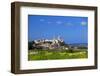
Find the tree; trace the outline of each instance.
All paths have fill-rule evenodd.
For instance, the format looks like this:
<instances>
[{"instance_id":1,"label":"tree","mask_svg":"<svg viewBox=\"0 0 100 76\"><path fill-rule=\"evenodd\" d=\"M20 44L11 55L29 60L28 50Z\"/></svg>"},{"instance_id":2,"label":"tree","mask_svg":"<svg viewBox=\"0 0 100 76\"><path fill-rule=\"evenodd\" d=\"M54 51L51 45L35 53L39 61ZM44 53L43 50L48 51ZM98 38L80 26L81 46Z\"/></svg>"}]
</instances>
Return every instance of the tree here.
<instances>
[{"instance_id":1,"label":"tree","mask_svg":"<svg viewBox=\"0 0 100 76\"><path fill-rule=\"evenodd\" d=\"M64 41L62 42L60 42L61 47L62 46L64 46L68 47L68 43L67 45Z\"/></svg>"},{"instance_id":2,"label":"tree","mask_svg":"<svg viewBox=\"0 0 100 76\"><path fill-rule=\"evenodd\" d=\"M31 40L29 43L28 41L28 48L29 50L33 49L33 45L32 47L33 43Z\"/></svg>"}]
</instances>

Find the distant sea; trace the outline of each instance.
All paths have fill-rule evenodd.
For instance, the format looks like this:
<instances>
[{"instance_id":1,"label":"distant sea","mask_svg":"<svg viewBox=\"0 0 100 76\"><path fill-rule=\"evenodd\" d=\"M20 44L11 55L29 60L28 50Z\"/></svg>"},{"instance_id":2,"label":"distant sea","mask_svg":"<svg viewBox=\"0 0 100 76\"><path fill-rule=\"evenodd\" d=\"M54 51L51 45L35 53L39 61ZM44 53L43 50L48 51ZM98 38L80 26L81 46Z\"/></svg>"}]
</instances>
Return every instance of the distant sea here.
<instances>
[{"instance_id":1,"label":"distant sea","mask_svg":"<svg viewBox=\"0 0 100 76\"><path fill-rule=\"evenodd\" d=\"M88 43L72 43L67 45L70 45L68 46L78 47L82 46L83 47L88 47Z\"/></svg>"}]
</instances>

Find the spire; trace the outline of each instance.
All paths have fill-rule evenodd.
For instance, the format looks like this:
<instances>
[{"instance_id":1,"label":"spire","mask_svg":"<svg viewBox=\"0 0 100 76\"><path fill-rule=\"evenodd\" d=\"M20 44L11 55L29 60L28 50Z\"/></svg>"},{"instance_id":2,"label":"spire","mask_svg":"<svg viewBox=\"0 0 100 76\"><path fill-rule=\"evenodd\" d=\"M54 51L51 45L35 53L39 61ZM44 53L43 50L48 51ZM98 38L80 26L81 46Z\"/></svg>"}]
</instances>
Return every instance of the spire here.
<instances>
[{"instance_id":1,"label":"spire","mask_svg":"<svg viewBox=\"0 0 100 76\"><path fill-rule=\"evenodd\" d=\"M57 39L60 40L61 40L61 38L59 34Z\"/></svg>"}]
</instances>

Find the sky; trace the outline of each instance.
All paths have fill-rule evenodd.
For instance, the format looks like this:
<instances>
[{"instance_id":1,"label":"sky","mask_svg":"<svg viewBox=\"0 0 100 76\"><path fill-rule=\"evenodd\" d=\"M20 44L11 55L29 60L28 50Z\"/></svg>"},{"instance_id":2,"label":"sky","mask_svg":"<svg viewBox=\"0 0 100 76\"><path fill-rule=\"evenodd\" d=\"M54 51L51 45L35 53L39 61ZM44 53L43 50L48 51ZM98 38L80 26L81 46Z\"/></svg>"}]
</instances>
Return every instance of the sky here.
<instances>
[{"instance_id":1,"label":"sky","mask_svg":"<svg viewBox=\"0 0 100 76\"><path fill-rule=\"evenodd\" d=\"M88 43L88 37L87 39L88 35L88 17L84 17L68 16L61 16L45 15L28 15L28 41L36 40L41 39L53 39L55 36L55 38L59 36L67 43Z\"/></svg>"}]
</instances>

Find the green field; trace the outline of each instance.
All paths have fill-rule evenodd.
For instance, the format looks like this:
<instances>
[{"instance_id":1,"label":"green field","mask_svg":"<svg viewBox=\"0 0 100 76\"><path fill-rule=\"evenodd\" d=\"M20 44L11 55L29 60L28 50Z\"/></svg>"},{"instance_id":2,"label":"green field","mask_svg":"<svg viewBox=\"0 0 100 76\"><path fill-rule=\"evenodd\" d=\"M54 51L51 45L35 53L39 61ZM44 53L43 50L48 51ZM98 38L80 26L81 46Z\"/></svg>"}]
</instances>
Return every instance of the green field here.
<instances>
[{"instance_id":1,"label":"green field","mask_svg":"<svg viewBox=\"0 0 100 76\"><path fill-rule=\"evenodd\" d=\"M74 50L73 52L67 51L69 50L65 51L67 50L61 51L57 51L43 50L29 50L28 55L28 59L29 61L36 60L48 60L61 59L75 59L88 58L88 53L86 49L81 49L79 50Z\"/></svg>"}]
</instances>

